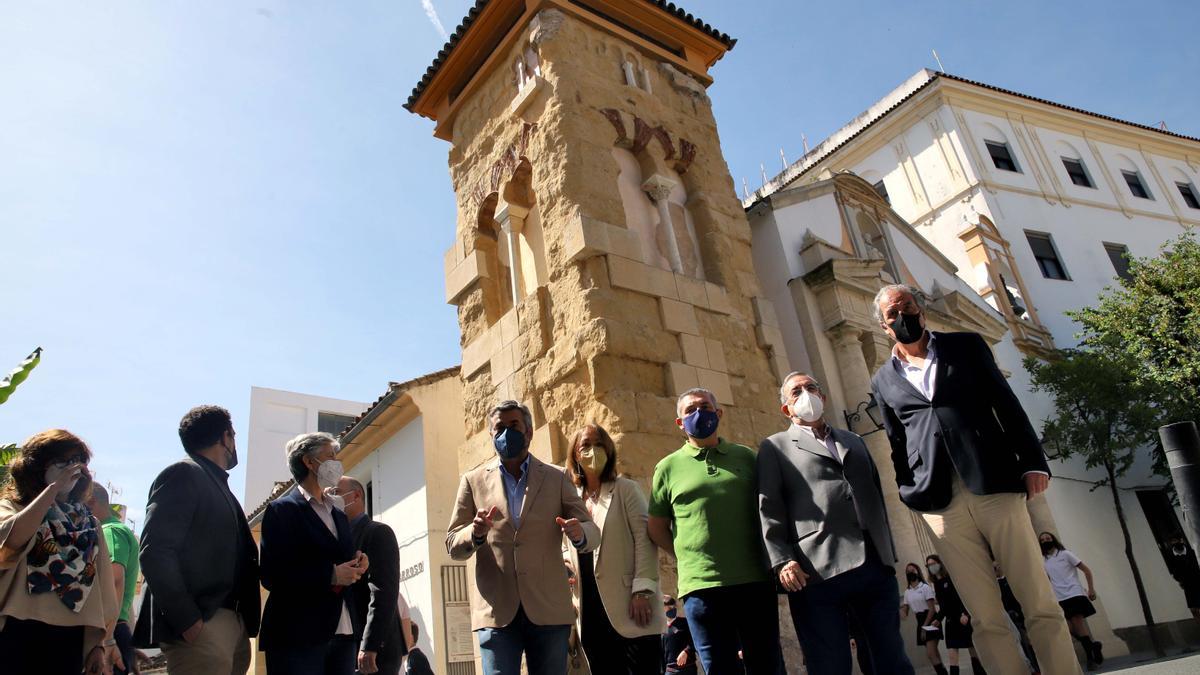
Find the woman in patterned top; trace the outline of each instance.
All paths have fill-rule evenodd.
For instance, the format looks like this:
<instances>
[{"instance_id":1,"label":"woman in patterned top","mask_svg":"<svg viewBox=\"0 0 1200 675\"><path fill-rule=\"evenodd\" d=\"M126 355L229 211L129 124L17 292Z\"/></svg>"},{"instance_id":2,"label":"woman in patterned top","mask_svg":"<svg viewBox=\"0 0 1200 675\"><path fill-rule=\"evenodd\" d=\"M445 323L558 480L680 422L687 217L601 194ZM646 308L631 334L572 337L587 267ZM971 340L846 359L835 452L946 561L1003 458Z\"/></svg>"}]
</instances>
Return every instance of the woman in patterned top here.
<instances>
[{"instance_id":1,"label":"woman in patterned top","mask_svg":"<svg viewBox=\"0 0 1200 675\"><path fill-rule=\"evenodd\" d=\"M92 481L86 467L92 455L84 442L66 430L49 430L27 439L10 467L10 478L0 495L0 648L6 672L53 675L108 674L118 656L112 634L119 612L110 557L98 523L84 503L89 495Z\"/></svg>"}]
</instances>

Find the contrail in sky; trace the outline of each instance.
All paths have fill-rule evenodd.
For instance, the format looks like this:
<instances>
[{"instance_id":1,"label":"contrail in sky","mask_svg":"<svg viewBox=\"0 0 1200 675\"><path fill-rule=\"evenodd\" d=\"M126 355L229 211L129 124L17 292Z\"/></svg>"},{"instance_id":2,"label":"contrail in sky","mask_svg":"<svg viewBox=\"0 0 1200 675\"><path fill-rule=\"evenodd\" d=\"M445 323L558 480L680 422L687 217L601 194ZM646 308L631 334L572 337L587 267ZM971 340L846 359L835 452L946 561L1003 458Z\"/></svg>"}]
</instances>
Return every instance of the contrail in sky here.
<instances>
[{"instance_id":1,"label":"contrail in sky","mask_svg":"<svg viewBox=\"0 0 1200 675\"><path fill-rule=\"evenodd\" d=\"M428 18L443 39L447 39L448 35L439 17L433 4L432 0L421 0L421 4Z\"/></svg>"}]
</instances>

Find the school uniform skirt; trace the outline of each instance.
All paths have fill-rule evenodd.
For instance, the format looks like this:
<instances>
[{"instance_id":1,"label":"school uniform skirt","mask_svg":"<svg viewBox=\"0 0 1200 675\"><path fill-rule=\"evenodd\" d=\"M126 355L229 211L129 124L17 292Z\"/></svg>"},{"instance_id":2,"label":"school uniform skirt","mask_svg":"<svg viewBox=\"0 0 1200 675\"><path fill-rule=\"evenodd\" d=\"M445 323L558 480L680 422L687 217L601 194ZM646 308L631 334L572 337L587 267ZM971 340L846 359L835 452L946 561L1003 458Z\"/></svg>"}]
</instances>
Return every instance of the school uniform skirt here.
<instances>
[{"instance_id":1,"label":"school uniform skirt","mask_svg":"<svg viewBox=\"0 0 1200 675\"><path fill-rule=\"evenodd\" d=\"M1064 612L1065 617L1069 619L1076 616L1089 617L1096 613L1094 606L1086 596L1082 595L1068 598L1059 602Z\"/></svg>"},{"instance_id":2,"label":"school uniform skirt","mask_svg":"<svg viewBox=\"0 0 1200 675\"><path fill-rule=\"evenodd\" d=\"M924 625L929 613L928 610L915 613L917 624L917 639L916 644L919 646L923 645L928 641L938 641L942 639L942 634L940 630L925 630Z\"/></svg>"}]
</instances>

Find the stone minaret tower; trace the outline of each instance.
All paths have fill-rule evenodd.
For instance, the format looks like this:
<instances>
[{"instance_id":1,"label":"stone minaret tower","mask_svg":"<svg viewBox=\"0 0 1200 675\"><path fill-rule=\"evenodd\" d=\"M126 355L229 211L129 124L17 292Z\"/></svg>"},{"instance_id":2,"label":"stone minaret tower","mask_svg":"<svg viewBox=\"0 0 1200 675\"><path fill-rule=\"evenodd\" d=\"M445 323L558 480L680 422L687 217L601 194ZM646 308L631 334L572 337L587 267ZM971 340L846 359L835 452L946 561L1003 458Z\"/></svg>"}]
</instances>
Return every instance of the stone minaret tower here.
<instances>
[{"instance_id":1,"label":"stone minaret tower","mask_svg":"<svg viewBox=\"0 0 1200 675\"><path fill-rule=\"evenodd\" d=\"M405 107L436 122L435 135L450 142L449 164L458 208L453 242L445 256L446 300L457 306L461 330L465 425L458 463L464 471L494 456L484 418L495 401L514 398L531 406L537 429L532 451L544 460L563 463L570 434L593 419L615 435L622 472L648 486L655 462L684 441L674 424L676 394L695 385L712 389L725 409L720 435L751 446L785 424L778 411L778 382L788 369L774 310L760 295L750 251L750 230L723 157L706 87L713 81L707 71L736 41L667 3L647 0L479 0L421 80Z\"/></svg>"}]
</instances>

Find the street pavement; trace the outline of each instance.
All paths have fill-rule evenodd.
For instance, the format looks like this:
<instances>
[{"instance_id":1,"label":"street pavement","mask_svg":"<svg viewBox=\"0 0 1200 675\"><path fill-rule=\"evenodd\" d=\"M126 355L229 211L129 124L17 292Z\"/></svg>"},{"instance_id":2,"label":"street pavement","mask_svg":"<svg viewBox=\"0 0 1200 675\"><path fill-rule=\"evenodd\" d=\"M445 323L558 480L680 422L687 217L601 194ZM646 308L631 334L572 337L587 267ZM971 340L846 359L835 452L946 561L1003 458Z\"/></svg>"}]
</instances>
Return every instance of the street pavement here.
<instances>
[{"instance_id":1,"label":"street pavement","mask_svg":"<svg viewBox=\"0 0 1200 675\"><path fill-rule=\"evenodd\" d=\"M1200 672L1200 653L1190 653L1190 654L1170 656L1164 659L1155 661L1152 655L1142 654L1116 658L1108 660L1100 670L1094 672L1109 673L1120 673L1124 675L1195 675Z\"/></svg>"}]
</instances>

